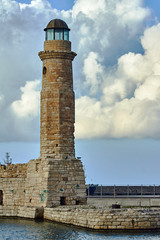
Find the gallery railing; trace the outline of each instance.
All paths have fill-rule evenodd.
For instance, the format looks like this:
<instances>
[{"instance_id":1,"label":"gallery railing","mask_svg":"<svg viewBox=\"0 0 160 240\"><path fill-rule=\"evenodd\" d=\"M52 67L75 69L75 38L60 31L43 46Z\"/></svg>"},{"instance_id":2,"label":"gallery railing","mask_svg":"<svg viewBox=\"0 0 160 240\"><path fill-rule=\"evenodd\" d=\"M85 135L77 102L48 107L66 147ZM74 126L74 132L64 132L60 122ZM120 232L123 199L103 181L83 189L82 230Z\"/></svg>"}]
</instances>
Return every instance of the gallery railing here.
<instances>
[{"instance_id":1,"label":"gallery railing","mask_svg":"<svg viewBox=\"0 0 160 240\"><path fill-rule=\"evenodd\" d=\"M111 186L102 186L91 184L90 184L86 186L86 190L87 196L88 198L95 197L104 197L102 198L109 197L115 197L113 198L122 197L160 197L160 186L158 185L145 185L133 186L129 185L125 186L119 186L115 185Z\"/></svg>"}]
</instances>

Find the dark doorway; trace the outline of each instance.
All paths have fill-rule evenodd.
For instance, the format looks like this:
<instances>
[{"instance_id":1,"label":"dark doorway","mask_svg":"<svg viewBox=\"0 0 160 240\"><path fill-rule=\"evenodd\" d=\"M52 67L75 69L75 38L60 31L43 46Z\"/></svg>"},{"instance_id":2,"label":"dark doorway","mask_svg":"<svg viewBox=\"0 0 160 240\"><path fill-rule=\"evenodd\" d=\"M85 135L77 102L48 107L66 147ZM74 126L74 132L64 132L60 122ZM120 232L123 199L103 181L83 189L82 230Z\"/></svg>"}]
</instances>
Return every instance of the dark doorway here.
<instances>
[{"instance_id":1,"label":"dark doorway","mask_svg":"<svg viewBox=\"0 0 160 240\"><path fill-rule=\"evenodd\" d=\"M76 200L76 205L80 205L80 201Z\"/></svg>"},{"instance_id":2,"label":"dark doorway","mask_svg":"<svg viewBox=\"0 0 160 240\"><path fill-rule=\"evenodd\" d=\"M60 205L66 205L66 198L64 197L60 197Z\"/></svg>"},{"instance_id":3,"label":"dark doorway","mask_svg":"<svg viewBox=\"0 0 160 240\"><path fill-rule=\"evenodd\" d=\"M3 192L4 191L0 190L0 205L3 205Z\"/></svg>"}]
</instances>

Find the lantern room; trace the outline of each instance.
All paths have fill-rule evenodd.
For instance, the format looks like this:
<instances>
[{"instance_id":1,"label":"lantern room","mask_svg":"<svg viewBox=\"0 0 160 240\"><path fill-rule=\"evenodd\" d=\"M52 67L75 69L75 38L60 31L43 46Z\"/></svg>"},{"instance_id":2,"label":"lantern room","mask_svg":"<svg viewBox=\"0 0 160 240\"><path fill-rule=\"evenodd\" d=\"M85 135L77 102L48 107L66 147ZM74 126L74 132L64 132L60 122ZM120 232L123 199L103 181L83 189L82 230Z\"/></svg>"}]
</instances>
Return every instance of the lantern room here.
<instances>
[{"instance_id":1,"label":"lantern room","mask_svg":"<svg viewBox=\"0 0 160 240\"><path fill-rule=\"evenodd\" d=\"M50 21L47 26L44 30L46 32L45 39L46 40L65 40L69 41L69 32L70 30L67 25L63 20L59 19L54 19Z\"/></svg>"}]
</instances>

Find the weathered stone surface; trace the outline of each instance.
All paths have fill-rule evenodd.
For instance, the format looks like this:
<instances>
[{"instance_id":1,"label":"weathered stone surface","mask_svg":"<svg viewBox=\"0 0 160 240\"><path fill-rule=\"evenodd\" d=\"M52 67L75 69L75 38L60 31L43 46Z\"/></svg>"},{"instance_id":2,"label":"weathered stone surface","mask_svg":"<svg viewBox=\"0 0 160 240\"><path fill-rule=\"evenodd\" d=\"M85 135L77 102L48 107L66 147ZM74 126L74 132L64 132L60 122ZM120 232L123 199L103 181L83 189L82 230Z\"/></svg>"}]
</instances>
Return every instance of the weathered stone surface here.
<instances>
[{"instance_id":1,"label":"weathered stone surface","mask_svg":"<svg viewBox=\"0 0 160 240\"><path fill-rule=\"evenodd\" d=\"M47 208L44 209L44 218L50 220L58 222L71 224L83 227L94 229L154 229L158 228L158 224L157 215L160 216L160 209L156 208L150 209L151 208L141 209L118 209L114 210L106 209L91 209L89 206L84 208L83 206L75 207L67 207L67 206L62 208L58 207L53 209ZM149 220L151 217L152 221ZM114 216L114 221L113 219Z\"/></svg>"},{"instance_id":2,"label":"weathered stone surface","mask_svg":"<svg viewBox=\"0 0 160 240\"><path fill-rule=\"evenodd\" d=\"M41 127L40 142L41 146L40 150L41 158L52 157L60 160L67 159L71 159L75 158L74 141L74 124L75 120L74 99L73 85L72 68L72 61L76 54L71 51L71 44L69 41L57 40L51 41L45 41L44 48L46 49L38 54L43 62L43 71L42 80L41 103Z\"/></svg>"}]
</instances>

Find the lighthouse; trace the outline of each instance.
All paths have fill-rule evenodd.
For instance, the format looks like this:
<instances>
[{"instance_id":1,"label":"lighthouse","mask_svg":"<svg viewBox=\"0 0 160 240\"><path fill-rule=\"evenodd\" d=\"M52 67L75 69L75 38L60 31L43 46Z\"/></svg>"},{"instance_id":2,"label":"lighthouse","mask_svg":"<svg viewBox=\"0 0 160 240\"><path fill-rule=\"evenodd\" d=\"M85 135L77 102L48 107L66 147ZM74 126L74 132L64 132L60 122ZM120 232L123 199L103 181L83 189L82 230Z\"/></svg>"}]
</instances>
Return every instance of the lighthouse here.
<instances>
[{"instance_id":1,"label":"lighthouse","mask_svg":"<svg viewBox=\"0 0 160 240\"><path fill-rule=\"evenodd\" d=\"M48 166L47 193L47 197L46 202L49 207L60 205L86 204L85 179L83 167L81 160L75 158L74 134L75 112L75 98L73 88L73 83L72 62L77 54L71 50L71 43L69 40L69 32L70 30L68 26L63 20L57 19L53 19L48 24L46 28L44 29L45 33L44 50L38 53L43 64L42 69L42 87L41 94L40 141L40 158L43 166L43 164Z\"/></svg>"},{"instance_id":2,"label":"lighthouse","mask_svg":"<svg viewBox=\"0 0 160 240\"><path fill-rule=\"evenodd\" d=\"M77 53L71 52L71 43L69 40L69 32L70 30L65 22L59 19L54 19L48 23L47 27L44 29L45 33L44 51L40 52L39 55L43 63L42 78L41 105L40 150L41 157L46 157L50 156L60 160L65 159L71 159L75 158L74 141L74 128L75 118L74 101L75 101L73 89L72 62Z\"/></svg>"}]
</instances>

